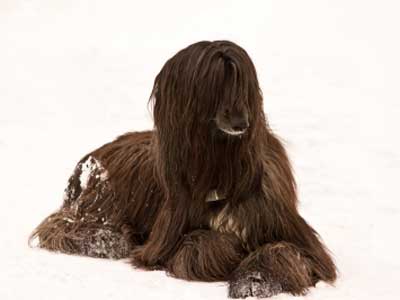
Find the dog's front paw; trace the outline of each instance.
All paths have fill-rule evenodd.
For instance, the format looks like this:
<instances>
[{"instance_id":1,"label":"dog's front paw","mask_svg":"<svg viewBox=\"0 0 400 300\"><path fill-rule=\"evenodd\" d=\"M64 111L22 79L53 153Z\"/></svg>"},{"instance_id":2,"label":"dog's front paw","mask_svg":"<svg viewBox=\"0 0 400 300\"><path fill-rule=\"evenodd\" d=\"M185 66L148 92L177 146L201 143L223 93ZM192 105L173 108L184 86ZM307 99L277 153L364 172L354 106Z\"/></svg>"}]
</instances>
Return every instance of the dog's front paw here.
<instances>
[{"instance_id":1,"label":"dog's front paw","mask_svg":"<svg viewBox=\"0 0 400 300\"><path fill-rule=\"evenodd\" d=\"M266 298L271 297L282 292L282 287L280 283L268 278L269 277L264 276L259 272L252 272L238 277L237 279L230 281L229 286L229 298L244 298L249 297Z\"/></svg>"}]
</instances>

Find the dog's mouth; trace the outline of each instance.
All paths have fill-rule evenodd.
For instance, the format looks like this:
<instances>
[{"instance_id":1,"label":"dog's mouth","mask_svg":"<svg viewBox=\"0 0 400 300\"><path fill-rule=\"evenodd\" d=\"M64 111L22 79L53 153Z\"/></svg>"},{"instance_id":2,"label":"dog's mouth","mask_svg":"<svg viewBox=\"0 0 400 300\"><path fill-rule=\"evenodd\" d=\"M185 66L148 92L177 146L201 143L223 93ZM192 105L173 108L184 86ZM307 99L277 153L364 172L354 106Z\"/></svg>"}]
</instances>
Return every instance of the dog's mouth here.
<instances>
[{"instance_id":1,"label":"dog's mouth","mask_svg":"<svg viewBox=\"0 0 400 300\"><path fill-rule=\"evenodd\" d=\"M219 127L220 130L224 133L231 136L240 136L244 134L247 130L248 129L239 130L235 130L231 129L221 128Z\"/></svg>"}]
</instances>

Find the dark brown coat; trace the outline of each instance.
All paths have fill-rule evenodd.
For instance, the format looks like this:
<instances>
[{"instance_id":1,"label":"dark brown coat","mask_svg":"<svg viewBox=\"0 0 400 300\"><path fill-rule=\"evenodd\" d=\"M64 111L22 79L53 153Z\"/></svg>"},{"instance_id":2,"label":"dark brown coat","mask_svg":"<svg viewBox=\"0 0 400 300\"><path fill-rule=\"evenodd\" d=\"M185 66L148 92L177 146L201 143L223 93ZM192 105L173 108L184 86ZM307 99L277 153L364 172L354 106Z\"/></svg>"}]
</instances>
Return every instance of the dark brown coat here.
<instances>
[{"instance_id":1,"label":"dark brown coat","mask_svg":"<svg viewBox=\"0 0 400 300\"><path fill-rule=\"evenodd\" d=\"M332 283L336 278L336 268L326 249L315 232L298 213L295 183L289 161L282 144L268 126L263 110L263 101L254 66L246 52L236 44L226 41L196 43L180 51L166 63L156 78L151 98L154 111L155 130L126 134L85 156L79 163L69 181L62 207L42 222L31 237L38 237L39 247L70 253L100 257L120 258L129 256L133 265L148 269L164 269L174 276L189 280L213 281L226 280L230 282L229 295L233 298L251 296L269 296L282 292L303 294L320 279ZM228 106L247 111L250 127L241 137L228 135L220 131L215 118L222 109ZM217 194L223 200L207 201L211 193Z\"/></svg>"}]
</instances>

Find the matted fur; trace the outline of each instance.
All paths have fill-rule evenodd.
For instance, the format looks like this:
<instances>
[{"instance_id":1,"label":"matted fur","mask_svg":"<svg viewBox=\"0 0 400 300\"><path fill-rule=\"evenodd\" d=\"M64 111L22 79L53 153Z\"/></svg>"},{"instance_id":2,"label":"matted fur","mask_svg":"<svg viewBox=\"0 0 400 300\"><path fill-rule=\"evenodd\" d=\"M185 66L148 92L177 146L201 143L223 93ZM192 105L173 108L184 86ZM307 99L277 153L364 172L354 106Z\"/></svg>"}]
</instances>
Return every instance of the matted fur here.
<instances>
[{"instance_id":1,"label":"matted fur","mask_svg":"<svg viewBox=\"0 0 400 300\"><path fill-rule=\"evenodd\" d=\"M269 127L263 112L263 101L254 66L248 54L239 46L229 41L204 41L189 46L168 60L156 78L150 102L153 106L155 127L153 131L128 133L85 156L78 164L69 181L62 207L43 221L33 233L31 239L38 238L38 246L55 251L100 257L118 258L129 257L134 266L149 269L165 269L173 276L185 279L207 281L230 280L230 297L270 296L280 292L303 294L320 279L331 283L337 278L335 265L315 232L298 213L295 183L288 158L282 144ZM231 136L222 131L217 124L222 111L228 107L248 117L249 128L241 136ZM210 190L224 196L223 200L206 202Z\"/></svg>"}]
</instances>

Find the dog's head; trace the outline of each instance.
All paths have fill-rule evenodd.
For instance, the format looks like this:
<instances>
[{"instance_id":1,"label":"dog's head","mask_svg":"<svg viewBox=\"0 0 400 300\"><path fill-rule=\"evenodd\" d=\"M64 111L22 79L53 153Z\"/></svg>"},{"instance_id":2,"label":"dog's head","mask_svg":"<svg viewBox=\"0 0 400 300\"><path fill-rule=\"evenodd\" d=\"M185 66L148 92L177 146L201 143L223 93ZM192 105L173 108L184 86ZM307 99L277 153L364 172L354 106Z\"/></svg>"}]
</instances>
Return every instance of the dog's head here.
<instances>
[{"instance_id":1,"label":"dog's head","mask_svg":"<svg viewBox=\"0 0 400 300\"><path fill-rule=\"evenodd\" d=\"M154 103L154 119L157 130L167 133L184 130L185 134L182 138L194 138L199 135L217 136L229 138L233 138L250 135L252 130L263 117L262 106L262 98L254 66L249 56L243 48L229 41L203 41L191 45L180 51L167 61L156 78L151 99Z\"/></svg>"}]
</instances>

